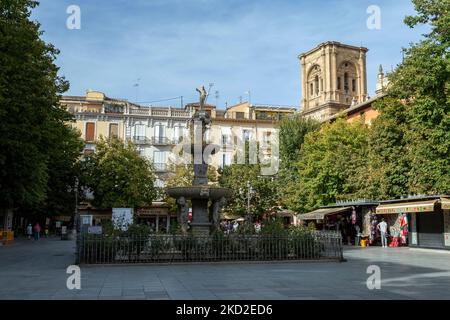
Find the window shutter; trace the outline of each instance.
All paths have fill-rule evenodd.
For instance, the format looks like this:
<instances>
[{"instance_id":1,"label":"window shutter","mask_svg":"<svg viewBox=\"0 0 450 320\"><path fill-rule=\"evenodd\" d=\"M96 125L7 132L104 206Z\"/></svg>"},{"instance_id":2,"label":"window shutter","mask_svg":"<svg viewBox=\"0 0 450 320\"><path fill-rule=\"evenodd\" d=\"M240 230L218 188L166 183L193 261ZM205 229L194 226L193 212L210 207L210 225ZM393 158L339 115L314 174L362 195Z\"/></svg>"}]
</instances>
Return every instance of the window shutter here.
<instances>
[{"instance_id":1,"label":"window shutter","mask_svg":"<svg viewBox=\"0 0 450 320\"><path fill-rule=\"evenodd\" d=\"M86 123L86 127L85 138L86 141L94 141L95 139L95 123L89 122L90 123Z\"/></svg>"}]
</instances>

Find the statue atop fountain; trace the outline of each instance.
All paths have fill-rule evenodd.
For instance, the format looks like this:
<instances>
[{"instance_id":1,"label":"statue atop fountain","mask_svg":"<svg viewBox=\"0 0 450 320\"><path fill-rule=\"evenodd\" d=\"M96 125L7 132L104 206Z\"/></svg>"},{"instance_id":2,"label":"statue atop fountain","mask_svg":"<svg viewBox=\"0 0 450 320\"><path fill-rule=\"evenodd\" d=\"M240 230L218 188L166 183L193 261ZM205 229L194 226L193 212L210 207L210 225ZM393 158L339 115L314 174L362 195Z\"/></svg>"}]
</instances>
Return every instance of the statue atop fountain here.
<instances>
[{"instance_id":1,"label":"statue atop fountain","mask_svg":"<svg viewBox=\"0 0 450 320\"><path fill-rule=\"evenodd\" d=\"M204 134L207 128L211 123L211 118L209 113L205 109L205 102L207 98L207 93L203 85L195 90L199 93L199 108L195 113L191 121L191 133L194 143L187 145L187 149L191 152L194 170L194 177L192 185L187 187L172 187L167 189L167 194L177 200L178 210L178 219L183 233L187 233L185 219L187 207L187 199L190 199L192 206L192 219L191 226L192 234L198 236L205 236L209 235L211 230L217 228L220 221L220 211L226 204L226 198L231 196L231 190L227 188L222 188L208 185L208 162L207 153L213 154L219 150L221 146L213 145L207 145L204 139Z\"/></svg>"}]
</instances>

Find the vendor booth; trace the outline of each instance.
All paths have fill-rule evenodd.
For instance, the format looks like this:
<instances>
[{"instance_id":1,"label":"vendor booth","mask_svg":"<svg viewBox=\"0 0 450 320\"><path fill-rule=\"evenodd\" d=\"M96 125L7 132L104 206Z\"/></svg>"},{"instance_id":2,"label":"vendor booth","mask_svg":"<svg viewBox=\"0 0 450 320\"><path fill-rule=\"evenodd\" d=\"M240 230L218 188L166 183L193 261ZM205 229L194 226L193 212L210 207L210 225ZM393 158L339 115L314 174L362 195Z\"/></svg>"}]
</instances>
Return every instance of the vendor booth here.
<instances>
[{"instance_id":1,"label":"vendor booth","mask_svg":"<svg viewBox=\"0 0 450 320\"><path fill-rule=\"evenodd\" d=\"M450 206L447 196L416 196L403 199L394 199L380 202L376 210L377 216L383 216L388 224L391 241L397 241L408 242L409 246L427 248L450 249L450 244L448 238L449 232L449 209L445 209Z\"/></svg>"},{"instance_id":2,"label":"vendor booth","mask_svg":"<svg viewBox=\"0 0 450 320\"><path fill-rule=\"evenodd\" d=\"M172 227L176 226L177 220L176 213L170 213L168 204L164 202L153 202L151 207L141 208L137 209L137 222L149 225L153 231L158 232L169 233Z\"/></svg>"},{"instance_id":3,"label":"vendor booth","mask_svg":"<svg viewBox=\"0 0 450 320\"><path fill-rule=\"evenodd\" d=\"M356 200L344 200L331 205L321 207L318 209L308 213L299 215L299 219L305 224L314 223L316 229L323 230L335 230L341 233L344 243L359 245L361 240L366 240L368 241L371 235L371 217L375 212L375 208L380 204L376 201L368 199L360 199Z\"/></svg>"},{"instance_id":4,"label":"vendor booth","mask_svg":"<svg viewBox=\"0 0 450 320\"><path fill-rule=\"evenodd\" d=\"M338 230L338 214L347 213L351 211L352 207L346 206L348 207L322 207L318 209L308 213L299 215L299 219L305 224L314 223L317 229L326 230Z\"/></svg>"}]
</instances>

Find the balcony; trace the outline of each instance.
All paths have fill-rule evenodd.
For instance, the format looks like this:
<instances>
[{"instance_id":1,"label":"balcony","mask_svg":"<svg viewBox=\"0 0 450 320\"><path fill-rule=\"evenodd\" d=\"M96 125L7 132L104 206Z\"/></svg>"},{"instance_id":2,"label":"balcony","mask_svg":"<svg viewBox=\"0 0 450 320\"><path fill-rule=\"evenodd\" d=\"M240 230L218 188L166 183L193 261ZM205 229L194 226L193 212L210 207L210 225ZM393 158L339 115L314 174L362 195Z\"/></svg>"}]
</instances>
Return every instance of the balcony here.
<instances>
[{"instance_id":1,"label":"balcony","mask_svg":"<svg viewBox=\"0 0 450 320\"><path fill-rule=\"evenodd\" d=\"M154 145L169 145L173 144L173 140L170 139L166 137L160 137L156 136L151 138L151 144Z\"/></svg>"},{"instance_id":2,"label":"balcony","mask_svg":"<svg viewBox=\"0 0 450 320\"><path fill-rule=\"evenodd\" d=\"M153 165L154 167L156 172L166 172L168 171L168 167L166 163L154 163Z\"/></svg>"},{"instance_id":3,"label":"balcony","mask_svg":"<svg viewBox=\"0 0 450 320\"><path fill-rule=\"evenodd\" d=\"M137 145L146 145L150 144L150 141L147 137L143 136L134 136L133 139L133 143L135 143Z\"/></svg>"}]
</instances>

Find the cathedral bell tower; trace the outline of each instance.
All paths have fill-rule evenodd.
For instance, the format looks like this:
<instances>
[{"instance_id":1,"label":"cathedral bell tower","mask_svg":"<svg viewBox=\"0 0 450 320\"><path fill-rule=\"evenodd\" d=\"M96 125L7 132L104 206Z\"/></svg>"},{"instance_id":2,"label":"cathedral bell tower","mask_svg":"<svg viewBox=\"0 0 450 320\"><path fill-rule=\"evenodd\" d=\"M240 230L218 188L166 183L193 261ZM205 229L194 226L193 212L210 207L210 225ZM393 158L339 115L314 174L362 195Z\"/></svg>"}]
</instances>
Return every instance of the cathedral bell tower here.
<instances>
[{"instance_id":1,"label":"cathedral bell tower","mask_svg":"<svg viewBox=\"0 0 450 320\"><path fill-rule=\"evenodd\" d=\"M302 90L301 111L304 116L323 120L349 107L350 105L360 103L365 101L367 96L366 55L368 49L363 47L358 47L342 44L338 42L325 42L313 49L298 56L301 63L301 80Z\"/></svg>"}]
</instances>

